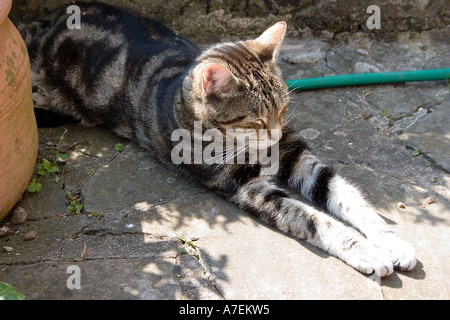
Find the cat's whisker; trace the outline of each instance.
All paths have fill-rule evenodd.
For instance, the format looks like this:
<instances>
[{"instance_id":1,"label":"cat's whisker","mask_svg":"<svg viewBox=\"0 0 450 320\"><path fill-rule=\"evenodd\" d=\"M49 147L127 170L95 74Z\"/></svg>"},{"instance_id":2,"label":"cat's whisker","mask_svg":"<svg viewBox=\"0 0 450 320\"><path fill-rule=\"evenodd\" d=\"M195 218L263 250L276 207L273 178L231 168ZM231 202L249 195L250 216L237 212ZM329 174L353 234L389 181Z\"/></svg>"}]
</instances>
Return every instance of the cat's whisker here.
<instances>
[{"instance_id":1,"label":"cat's whisker","mask_svg":"<svg viewBox=\"0 0 450 320\"><path fill-rule=\"evenodd\" d=\"M244 151L245 151L247 147L246 144L244 145L240 145L236 146L234 145L227 148L222 149L222 152L221 152L210 159L209 158L209 162L218 164L221 163L225 163L230 160L235 158Z\"/></svg>"},{"instance_id":2,"label":"cat's whisker","mask_svg":"<svg viewBox=\"0 0 450 320\"><path fill-rule=\"evenodd\" d=\"M285 96L290 95L292 93L297 89L294 88L289 90L285 93L284 97Z\"/></svg>"},{"instance_id":3,"label":"cat's whisker","mask_svg":"<svg viewBox=\"0 0 450 320\"><path fill-rule=\"evenodd\" d=\"M225 159L224 159L225 161L229 159L229 160L237 158L239 155L247 151L248 147L247 143L242 145L239 145L233 148L232 150L227 150L229 151L228 153L224 153ZM231 154L231 159L230 156L230 152Z\"/></svg>"},{"instance_id":4,"label":"cat's whisker","mask_svg":"<svg viewBox=\"0 0 450 320\"><path fill-rule=\"evenodd\" d=\"M290 109L288 115L286 117L284 122L282 126L284 126L288 124L290 122L295 118L295 116L297 109L300 104L301 101L300 100L294 105L293 109Z\"/></svg>"}]
</instances>

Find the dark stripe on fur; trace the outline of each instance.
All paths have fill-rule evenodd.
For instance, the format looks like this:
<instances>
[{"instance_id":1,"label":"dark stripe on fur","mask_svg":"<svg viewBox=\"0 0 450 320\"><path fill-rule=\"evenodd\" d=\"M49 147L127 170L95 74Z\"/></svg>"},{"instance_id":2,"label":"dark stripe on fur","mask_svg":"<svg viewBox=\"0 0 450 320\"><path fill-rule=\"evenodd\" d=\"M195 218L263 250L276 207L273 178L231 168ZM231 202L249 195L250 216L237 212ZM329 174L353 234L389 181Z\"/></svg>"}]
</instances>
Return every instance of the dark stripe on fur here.
<instances>
[{"instance_id":1,"label":"dark stripe on fur","mask_svg":"<svg viewBox=\"0 0 450 320\"><path fill-rule=\"evenodd\" d=\"M328 185L330 181L335 175L334 170L329 167L321 167L318 172L316 176L316 182L312 190L312 199L313 203L314 203L322 208L326 208L328 197L329 188Z\"/></svg>"},{"instance_id":2,"label":"dark stripe on fur","mask_svg":"<svg viewBox=\"0 0 450 320\"><path fill-rule=\"evenodd\" d=\"M224 121L220 121L220 124L230 124L242 121L244 119L248 116L245 115L241 115L243 116L240 116L233 118L229 120Z\"/></svg>"},{"instance_id":3,"label":"dark stripe on fur","mask_svg":"<svg viewBox=\"0 0 450 320\"><path fill-rule=\"evenodd\" d=\"M294 166L296 165L300 155L306 150L310 150L306 143L301 140L298 136L288 129L283 129L283 136L280 142L280 164L278 174L279 180L287 182L291 176Z\"/></svg>"},{"instance_id":4,"label":"dark stripe on fur","mask_svg":"<svg viewBox=\"0 0 450 320\"><path fill-rule=\"evenodd\" d=\"M247 202L246 204L242 205L240 205L240 208L251 213L259 218L268 224L273 227L276 227L277 223L272 214L273 209L271 206L267 206L261 207L262 206L257 206L252 203Z\"/></svg>"},{"instance_id":5,"label":"dark stripe on fur","mask_svg":"<svg viewBox=\"0 0 450 320\"><path fill-rule=\"evenodd\" d=\"M280 210L282 205L282 199L288 197L288 194L281 190L275 190L271 191L264 196L264 201L267 202L271 202L273 203L276 210Z\"/></svg>"},{"instance_id":6,"label":"dark stripe on fur","mask_svg":"<svg viewBox=\"0 0 450 320\"><path fill-rule=\"evenodd\" d=\"M316 222L314 218L310 216L309 218L308 216L308 222L306 223L306 227L309 232L309 237L307 238L313 239L317 231Z\"/></svg>"},{"instance_id":7,"label":"dark stripe on fur","mask_svg":"<svg viewBox=\"0 0 450 320\"><path fill-rule=\"evenodd\" d=\"M236 170L233 171L232 176L232 180L237 181L240 186L241 186L245 184L250 180L260 175L261 166L259 165L236 165Z\"/></svg>"},{"instance_id":8,"label":"dark stripe on fur","mask_svg":"<svg viewBox=\"0 0 450 320\"><path fill-rule=\"evenodd\" d=\"M243 70L243 68L239 65L235 63L236 60L230 58L229 59L225 52L221 54L210 54L206 56L199 60L199 62L205 61L203 60L209 61L213 59L221 60L226 63L226 65L233 68L232 73L237 72L241 78L248 81L248 78L249 70Z\"/></svg>"}]
</instances>

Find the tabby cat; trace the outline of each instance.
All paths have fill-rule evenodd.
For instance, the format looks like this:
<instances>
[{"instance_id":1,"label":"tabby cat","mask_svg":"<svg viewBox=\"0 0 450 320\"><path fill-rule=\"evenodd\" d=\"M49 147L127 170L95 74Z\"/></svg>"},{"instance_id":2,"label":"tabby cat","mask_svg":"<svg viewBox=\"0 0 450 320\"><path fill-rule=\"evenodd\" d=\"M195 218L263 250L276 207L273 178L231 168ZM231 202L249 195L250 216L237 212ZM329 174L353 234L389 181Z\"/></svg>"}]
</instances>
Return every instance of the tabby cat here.
<instances>
[{"instance_id":1,"label":"tabby cat","mask_svg":"<svg viewBox=\"0 0 450 320\"><path fill-rule=\"evenodd\" d=\"M361 272L382 277L392 273L393 269L410 270L416 265L415 250L409 243L398 238L363 198L357 189L314 156L308 146L285 122L290 94L277 64L277 58L286 30L286 22L280 22L270 27L256 39L215 45L204 51L158 22L105 4L77 4L82 10L80 29L69 29L66 23L69 16L64 7L42 19L19 27L28 47L32 69L33 97L36 107L50 107L57 112L74 117L84 125L105 124L118 134L132 140L168 165L172 165L171 152L178 142L172 139L172 133L180 129L193 133L195 122L201 122L203 132L214 128L225 134L230 129L258 129L257 142L276 147L278 166L273 175L262 175L262 163L180 163L177 167L193 176L210 189L271 225L321 248ZM360 233L345 226L343 221L355 227ZM291 196L294 192L301 195L304 200ZM235 153L250 151L245 149Z\"/></svg>"}]
</instances>

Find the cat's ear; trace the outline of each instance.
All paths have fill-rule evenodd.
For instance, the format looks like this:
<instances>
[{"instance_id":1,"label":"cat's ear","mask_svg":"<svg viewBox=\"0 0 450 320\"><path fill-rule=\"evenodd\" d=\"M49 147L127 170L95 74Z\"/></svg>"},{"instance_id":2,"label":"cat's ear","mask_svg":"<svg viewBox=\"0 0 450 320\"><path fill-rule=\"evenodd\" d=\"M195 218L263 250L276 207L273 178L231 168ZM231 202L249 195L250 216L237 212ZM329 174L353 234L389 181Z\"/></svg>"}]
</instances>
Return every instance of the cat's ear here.
<instances>
[{"instance_id":1,"label":"cat's ear","mask_svg":"<svg viewBox=\"0 0 450 320\"><path fill-rule=\"evenodd\" d=\"M286 22L282 21L270 27L265 31L255 40L251 41L251 45L257 50L259 55L262 60L270 60L276 62L280 48L286 32L287 26Z\"/></svg>"},{"instance_id":2,"label":"cat's ear","mask_svg":"<svg viewBox=\"0 0 450 320\"><path fill-rule=\"evenodd\" d=\"M226 68L218 64L209 64L204 67L203 72L203 76L202 81L203 89L208 95L212 95L220 97L223 97L234 92L238 86L238 81L230 71Z\"/></svg>"}]
</instances>

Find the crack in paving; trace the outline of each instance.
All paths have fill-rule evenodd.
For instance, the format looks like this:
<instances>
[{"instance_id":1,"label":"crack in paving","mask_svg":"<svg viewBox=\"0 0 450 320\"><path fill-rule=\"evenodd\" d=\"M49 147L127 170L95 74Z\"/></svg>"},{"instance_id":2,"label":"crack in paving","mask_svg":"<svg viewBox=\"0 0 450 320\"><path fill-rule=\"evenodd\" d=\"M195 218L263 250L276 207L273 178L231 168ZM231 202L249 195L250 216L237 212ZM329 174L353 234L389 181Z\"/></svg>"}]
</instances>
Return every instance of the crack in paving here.
<instances>
[{"instance_id":1,"label":"crack in paving","mask_svg":"<svg viewBox=\"0 0 450 320\"><path fill-rule=\"evenodd\" d=\"M217 286L215 279L216 278L212 269L203 258L201 252L201 248L197 245L190 247L192 249L185 252L180 252L180 250L174 255L167 257L167 255L150 255L146 254L137 256L130 256L122 257L124 256L110 257L92 257L84 258L83 261L96 260L121 259L135 259L153 257L176 259L182 255L188 254L194 257L203 270L205 279L209 281L211 285L216 291L218 295L224 298L223 294ZM180 244L180 238L171 237L166 235L156 235L151 233L135 231L126 231L110 229L85 230L86 226L77 234L81 234L89 236L96 236L100 235L101 237L108 236L118 236L137 235L141 235L145 237L149 237L153 240L160 241L171 242L175 245ZM71 259L61 259L58 261L65 261ZM183 247L187 247L185 243Z\"/></svg>"}]
</instances>

